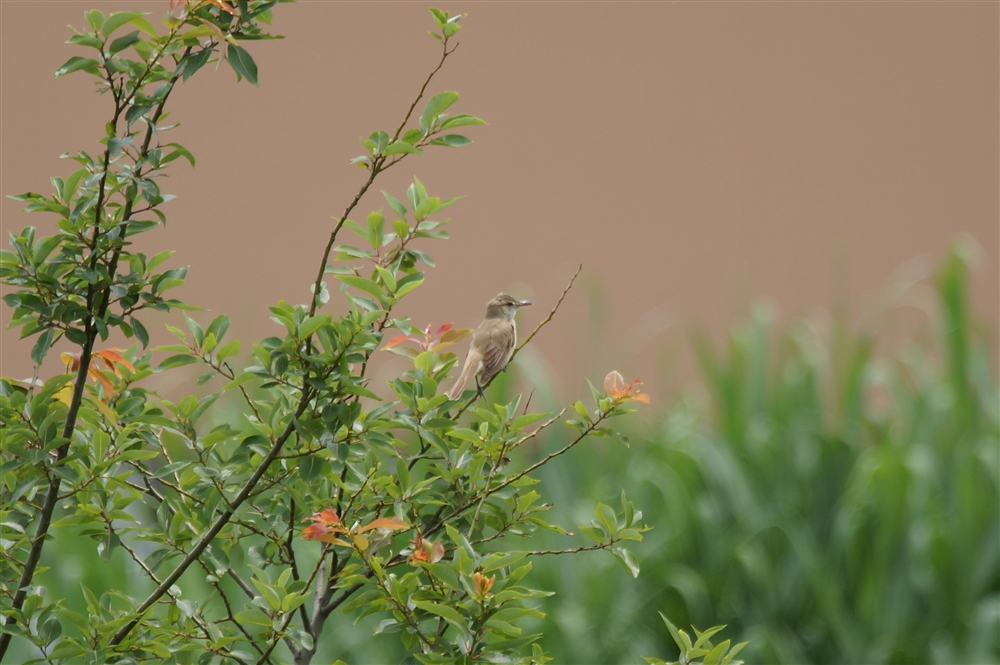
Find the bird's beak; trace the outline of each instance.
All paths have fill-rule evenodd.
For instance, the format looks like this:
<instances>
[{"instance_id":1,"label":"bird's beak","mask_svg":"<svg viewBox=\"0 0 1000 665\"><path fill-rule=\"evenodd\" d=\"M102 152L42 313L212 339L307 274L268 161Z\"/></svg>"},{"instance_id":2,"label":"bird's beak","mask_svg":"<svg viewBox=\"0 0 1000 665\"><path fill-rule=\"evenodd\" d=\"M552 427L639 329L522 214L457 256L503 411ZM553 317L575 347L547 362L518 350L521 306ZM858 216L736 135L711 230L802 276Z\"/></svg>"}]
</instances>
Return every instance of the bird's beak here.
<instances>
[{"instance_id":1,"label":"bird's beak","mask_svg":"<svg viewBox=\"0 0 1000 665\"><path fill-rule=\"evenodd\" d=\"M516 306L519 307L528 306L533 304L529 301L525 300L521 301L519 301Z\"/></svg>"}]
</instances>

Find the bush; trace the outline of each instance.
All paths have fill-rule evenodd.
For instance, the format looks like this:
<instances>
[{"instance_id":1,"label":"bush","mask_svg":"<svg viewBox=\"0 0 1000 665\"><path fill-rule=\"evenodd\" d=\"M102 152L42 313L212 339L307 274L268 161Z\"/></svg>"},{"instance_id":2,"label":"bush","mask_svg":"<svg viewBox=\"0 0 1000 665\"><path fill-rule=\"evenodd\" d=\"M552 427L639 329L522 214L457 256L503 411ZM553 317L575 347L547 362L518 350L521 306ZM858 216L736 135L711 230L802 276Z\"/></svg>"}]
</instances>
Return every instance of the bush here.
<instances>
[{"instance_id":1,"label":"bush","mask_svg":"<svg viewBox=\"0 0 1000 665\"><path fill-rule=\"evenodd\" d=\"M588 408L580 400L556 414L530 411L528 401L477 405L475 390L451 400L439 387L458 358L446 348L469 333L446 325L422 331L392 314L396 305L424 282L428 242L447 238L442 212L457 200L431 195L417 178L400 198L383 192L390 215L376 209L360 224L348 217L381 174L414 154L472 142L454 130L486 123L473 115L448 113L460 96L448 90L424 98L428 85L453 51L461 17L431 9L441 55L395 132L377 130L361 141L367 153L351 161L366 170L360 189L330 230L307 304L276 303L268 311L286 332L253 343L249 366L235 370L241 342L227 339L228 318L170 328L179 343L156 348L167 356L154 363L142 317L147 310L193 309L163 294L184 282L186 268L161 269L172 252L145 255L131 242L164 222L159 178L177 159L195 160L184 147L164 141L163 111L174 88L221 54L238 76L255 84L258 69L242 42L266 38L274 0L172 0L162 33L139 12L85 13L90 28L71 37L90 57L73 57L56 74L89 73L112 106L99 153L72 156L81 168L54 183L53 195L23 194L28 211L54 214L51 236L26 227L0 256L0 269L15 327L37 340L31 354L37 369L56 342L64 339L80 350L61 353L67 372L38 381L0 380L4 523L0 659L15 639L49 662L311 662L326 642L325 663L346 651L330 639L331 627L375 615L375 633L395 633L418 662L545 662L536 637L521 628L546 592L527 585L533 557L606 549L634 576L639 566L625 545L646 530L623 492L617 508L598 503L583 537L553 552L518 548L517 538L541 528L567 533L548 522L534 472L588 438L616 436L607 423L645 397L613 371ZM51 549L53 536L61 545L88 548L120 572L82 585L83 603L72 602L61 581L73 555ZM199 385L214 382L215 392L171 402L149 387L151 374L200 367ZM384 387L370 387L365 370L379 347L406 357L411 367ZM558 442L544 458L522 468L508 458L526 443ZM340 284L338 316L321 311L331 300L326 278ZM126 351L105 346L114 331L138 341ZM225 393L237 397L243 411L232 415L219 400ZM520 350L555 315L565 291L547 316L521 343ZM57 594L42 586L44 550ZM355 233L357 246L336 244L343 229ZM554 438L548 428L561 421L570 427Z\"/></svg>"},{"instance_id":2,"label":"bush","mask_svg":"<svg viewBox=\"0 0 1000 665\"><path fill-rule=\"evenodd\" d=\"M851 335L840 324L829 342L809 322L797 321L778 334L765 308L730 333L726 354L716 353L705 340L697 343L711 403L684 398L629 435L634 442L627 457L594 451L590 460L571 458L561 470L543 475L559 508L553 518L566 517L574 501L605 500L609 482L624 485L654 528L637 551L643 572L636 585L619 585L597 561L539 562L544 586L558 591L546 604L548 618L540 625L547 649L558 662L640 662L640 655L676 653L654 614L660 608L677 623L727 623L737 639L751 641L741 656L750 662L801 663L986 663L1000 660L1000 438L995 357L987 334L970 321L966 267L960 251L951 254L935 280L938 302L935 333L927 343L909 339L889 355L875 353L876 330Z\"/></svg>"}]
</instances>

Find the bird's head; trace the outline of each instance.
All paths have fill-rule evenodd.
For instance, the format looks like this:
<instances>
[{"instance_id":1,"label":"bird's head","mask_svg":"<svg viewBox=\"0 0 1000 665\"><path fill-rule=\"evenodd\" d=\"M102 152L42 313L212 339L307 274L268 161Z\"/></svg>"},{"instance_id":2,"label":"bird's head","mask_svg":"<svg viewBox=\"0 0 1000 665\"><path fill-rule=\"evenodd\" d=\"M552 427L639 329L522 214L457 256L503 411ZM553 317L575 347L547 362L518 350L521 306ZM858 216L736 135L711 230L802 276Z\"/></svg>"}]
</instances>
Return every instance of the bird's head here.
<instances>
[{"instance_id":1,"label":"bird's head","mask_svg":"<svg viewBox=\"0 0 1000 665\"><path fill-rule=\"evenodd\" d=\"M503 318L512 321L518 308L533 304L525 300L518 300L505 293L500 293L487 304L486 318Z\"/></svg>"}]
</instances>

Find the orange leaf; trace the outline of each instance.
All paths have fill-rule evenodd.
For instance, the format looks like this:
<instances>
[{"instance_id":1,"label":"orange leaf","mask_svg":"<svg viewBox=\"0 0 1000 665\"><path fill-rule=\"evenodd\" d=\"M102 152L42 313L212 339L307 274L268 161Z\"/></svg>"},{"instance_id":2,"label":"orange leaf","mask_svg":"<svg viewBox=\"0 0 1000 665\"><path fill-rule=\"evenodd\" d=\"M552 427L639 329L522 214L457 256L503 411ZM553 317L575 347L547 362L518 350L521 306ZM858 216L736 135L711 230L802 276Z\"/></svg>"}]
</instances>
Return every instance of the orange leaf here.
<instances>
[{"instance_id":1,"label":"orange leaf","mask_svg":"<svg viewBox=\"0 0 1000 665\"><path fill-rule=\"evenodd\" d=\"M451 323L447 323L439 327L435 334L436 338L441 336L452 328L453 324Z\"/></svg>"},{"instance_id":2,"label":"orange leaf","mask_svg":"<svg viewBox=\"0 0 1000 665\"><path fill-rule=\"evenodd\" d=\"M115 372L116 375L120 376L115 364L123 366L133 372L135 371L134 366L120 355L121 349L106 349L97 351L93 355L100 357L107 367Z\"/></svg>"},{"instance_id":3,"label":"orange leaf","mask_svg":"<svg viewBox=\"0 0 1000 665\"><path fill-rule=\"evenodd\" d=\"M346 546L350 546L350 544L336 536L335 532L321 524L314 524L304 528L301 534L304 538L312 540L317 540L328 543Z\"/></svg>"},{"instance_id":4,"label":"orange leaf","mask_svg":"<svg viewBox=\"0 0 1000 665\"><path fill-rule=\"evenodd\" d=\"M473 575L473 579L472 581L475 594L482 597L489 593L496 580L496 575L489 577L477 572Z\"/></svg>"},{"instance_id":5,"label":"orange leaf","mask_svg":"<svg viewBox=\"0 0 1000 665\"><path fill-rule=\"evenodd\" d=\"M410 338L406 336L398 336L389 341L384 348L387 350L405 342L410 340Z\"/></svg>"},{"instance_id":6,"label":"orange leaf","mask_svg":"<svg viewBox=\"0 0 1000 665\"><path fill-rule=\"evenodd\" d=\"M322 523L329 526L340 526L342 523L338 513L331 507L304 519Z\"/></svg>"},{"instance_id":7,"label":"orange leaf","mask_svg":"<svg viewBox=\"0 0 1000 665\"><path fill-rule=\"evenodd\" d=\"M92 366L88 371L88 373L95 381L99 382L104 389L105 395L104 401L106 401L112 397L114 393L112 384L110 380L102 371L97 368Z\"/></svg>"},{"instance_id":8,"label":"orange leaf","mask_svg":"<svg viewBox=\"0 0 1000 665\"><path fill-rule=\"evenodd\" d=\"M405 522L399 519L393 518L378 518L370 523L360 528L359 532L363 532L375 529L385 528L395 530L408 529L409 525Z\"/></svg>"}]
</instances>

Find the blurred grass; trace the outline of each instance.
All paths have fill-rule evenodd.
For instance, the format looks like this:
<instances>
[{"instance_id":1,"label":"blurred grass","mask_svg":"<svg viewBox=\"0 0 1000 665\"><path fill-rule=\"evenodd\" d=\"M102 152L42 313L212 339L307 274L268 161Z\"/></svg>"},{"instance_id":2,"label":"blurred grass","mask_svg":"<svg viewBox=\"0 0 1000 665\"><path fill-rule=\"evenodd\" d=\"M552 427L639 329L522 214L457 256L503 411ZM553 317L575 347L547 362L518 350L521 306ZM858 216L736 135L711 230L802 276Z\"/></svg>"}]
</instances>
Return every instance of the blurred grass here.
<instances>
[{"instance_id":1,"label":"blurred grass","mask_svg":"<svg viewBox=\"0 0 1000 665\"><path fill-rule=\"evenodd\" d=\"M936 329L899 344L888 353L877 352L880 329L854 333L842 320L833 323L828 339L802 319L779 330L764 306L730 332L723 352L701 337L696 342L707 399L690 394L669 405L645 407L639 417L618 420L633 441L630 449L604 438L589 442L541 470L543 498L555 504L551 520L570 528L590 521L596 501L616 505L622 487L654 528L634 549L643 571L634 581L609 553L536 558L530 584L558 592L543 603L544 646L557 663L642 663L642 655L675 658L678 652L656 611L663 611L677 626L728 624L724 638L752 642L739 656L750 663L1000 663L1000 411L994 341L976 327L968 307L967 267L960 253L953 252L936 278ZM58 547L47 549L43 585L77 611L84 611L80 582L99 594L110 587L137 594L145 584L124 561L101 561L92 540L61 529L55 535ZM357 664L409 662L396 635L371 635L379 617L329 622L317 663L339 658ZM599 381L601 351L609 336L608 298L597 285L586 288L592 300L591 376ZM556 402L547 365L528 348L517 363L537 389L533 410ZM571 547L566 538L546 533L531 537L528 547ZM490 396L500 401L511 379L503 374ZM560 444L549 438L533 454L537 456ZM184 579L182 585L194 593L199 581Z\"/></svg>"},{"instance_id":2,"label":"blurred grass","mask_svg":"<svg viewBox=\"0 0 1000 665\"><path fill-rule=\"evenodd\" d=\"M557 663L640 663L642 654L676 658L676 651L656 612L660 609L678 625L730 624L725 637L752 643L740 656L752 663L994 663L1000 660L1000 409L992 345L969 321L967 268L961 254L953 251L937 278L937 329L924 344L908 339L888 355L877 355L875 331L852 334L845 324L834 325L828 341L802 320L779 332L764 307L731 331L723 353L701 337L695 343L709 397L707 406L684 398L630 433L634 444L627 450L601 440L545 469L546 500L554 501L563 526L588 522L594 501L613 502L623 486L653 529L636 549L643 571L634 581L605 554L538 559L534 582L558 593L546 602L545 646Z\"/></svg>"}]
</instances>

